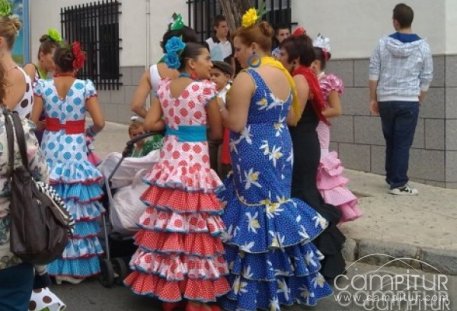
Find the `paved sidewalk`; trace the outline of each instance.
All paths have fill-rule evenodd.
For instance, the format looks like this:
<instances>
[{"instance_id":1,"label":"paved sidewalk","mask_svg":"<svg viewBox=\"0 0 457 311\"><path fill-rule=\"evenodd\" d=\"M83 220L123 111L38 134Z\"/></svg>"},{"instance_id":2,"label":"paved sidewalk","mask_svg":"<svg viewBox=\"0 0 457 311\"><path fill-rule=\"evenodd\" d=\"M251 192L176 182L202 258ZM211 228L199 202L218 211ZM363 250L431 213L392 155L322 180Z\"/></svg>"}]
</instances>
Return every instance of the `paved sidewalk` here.
<instances>
[{"instance_id":1,"label":"paved sidewalk","mask_svg":"<svg viewBox=\"0 0 457 311\"><path fill-rule=\"evenodd\" d=\"M381 254L377 256L369 256L368 263L383 264L389 260L383 255L388 255L398 258L416 258L407 262L417 268L431 269L419 261L423 261L444 273L457 275L457 190L445 189L416 183L412 183L419 191L419 196L394 196L387 193L387 187L382 176L350 170L346 170L346 176L350 178L349 188L360 197L360 207L364 213L363 217L355 221L341 225L342 230L348 238L345 248L345 256L348 261L353 261L368 255ZM98 135L95 142L96 152L102 157L111 151L122 151L128 138L127 126L108 122L103 132Z\"/></svg>"}]
</instances>

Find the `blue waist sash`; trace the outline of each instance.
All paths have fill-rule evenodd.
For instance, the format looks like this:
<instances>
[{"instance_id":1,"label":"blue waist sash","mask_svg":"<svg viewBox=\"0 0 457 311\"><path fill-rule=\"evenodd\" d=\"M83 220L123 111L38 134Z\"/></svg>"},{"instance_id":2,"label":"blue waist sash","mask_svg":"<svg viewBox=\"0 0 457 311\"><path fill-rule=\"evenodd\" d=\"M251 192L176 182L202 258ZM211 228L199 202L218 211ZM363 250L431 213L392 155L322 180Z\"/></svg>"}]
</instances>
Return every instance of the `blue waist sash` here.
<instances>
[{"instance_id":1,"label":"blue waist sash","mask_svg":"<svg viewBox=\"0 0 457 311\"><path fill-rule=\"evenodd\" d=\"M165 135L172 135L177 137L179 142L200 142L207 141L207 130L206 126L200 125L190 125L186 126L179 126L178 129L171 128L167 126Z\"/></svg>"}]
</instances>

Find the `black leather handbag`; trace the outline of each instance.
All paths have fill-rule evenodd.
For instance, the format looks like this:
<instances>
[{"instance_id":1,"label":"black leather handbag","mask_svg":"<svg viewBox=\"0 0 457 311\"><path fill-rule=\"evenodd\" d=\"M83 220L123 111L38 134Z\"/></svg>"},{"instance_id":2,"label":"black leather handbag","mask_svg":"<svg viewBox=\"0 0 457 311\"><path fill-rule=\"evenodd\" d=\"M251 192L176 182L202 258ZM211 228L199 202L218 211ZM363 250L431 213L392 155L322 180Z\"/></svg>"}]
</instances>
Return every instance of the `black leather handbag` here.
<instances>
[{"instance_id":1,"label":"black leather handbag","mask_svg":"<svg viewBox=\"0 0 457 311\"><path fill-rule=\"evenodd\" d=\"M4 110L6 132L8 143L8 175L11 179L10 223L10 250L25 262L42 265L47 264L62 255L62 254L74 227L74 221L62 200L51 186L35 180L29 170L26 148L25 137L21 121L17 113L8 111ZM14 141L15 135L21 156L22 162L21 166L14 168Z\"/></svg>"}]
</instances>

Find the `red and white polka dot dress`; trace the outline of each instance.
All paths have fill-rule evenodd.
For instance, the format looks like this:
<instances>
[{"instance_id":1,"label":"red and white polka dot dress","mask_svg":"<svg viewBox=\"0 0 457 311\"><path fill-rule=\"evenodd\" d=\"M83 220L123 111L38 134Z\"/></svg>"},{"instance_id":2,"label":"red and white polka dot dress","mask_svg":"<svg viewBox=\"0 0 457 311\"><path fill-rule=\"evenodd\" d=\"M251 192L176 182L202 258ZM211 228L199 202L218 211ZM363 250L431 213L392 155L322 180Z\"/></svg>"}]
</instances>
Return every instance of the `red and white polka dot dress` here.
<instances>
[{"instance_id":1,"label":"red and white polka dot dress","mask_svg":"<svg viewBox=\"0 0 457 311\"><path fill-rule=\"evenodd\" d=\"M144 178L150 186L140 198L149 206L138 222L142 229L136 234L135 239L138 248L131 260L130 265L133 271L124 281L136 294L156 297L163 301L174 302L186 299L206 302L215 300L229 291L229 285L225 277L229 271L224 256L224 249L219 236L225 228L219 216L223 207L214 192L223 185L218 176L209 166L208 141L182 141L173 135L166 135L160 154L160 160ZM165 122L169 128L176 130L181 126L206 126L206 103L216 95L215 85L208 81L195 81L188 85L178 98L173 98L170 93L170 80L163 80L158 91Z\"/></svg>"}]
</instances>

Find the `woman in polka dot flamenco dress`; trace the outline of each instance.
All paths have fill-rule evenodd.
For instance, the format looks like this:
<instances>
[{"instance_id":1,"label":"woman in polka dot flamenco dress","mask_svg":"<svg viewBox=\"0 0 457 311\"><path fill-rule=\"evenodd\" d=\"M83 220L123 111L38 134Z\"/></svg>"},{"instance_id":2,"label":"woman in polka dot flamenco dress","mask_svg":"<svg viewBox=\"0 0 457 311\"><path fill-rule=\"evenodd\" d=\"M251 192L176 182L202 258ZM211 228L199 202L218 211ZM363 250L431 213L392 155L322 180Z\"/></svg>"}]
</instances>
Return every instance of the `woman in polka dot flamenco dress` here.
<instances>
[{"instance_id":1,"label":"woman in polka dot flamenco dress","mask_svg":"<svg viewBox=\"0 0 457 311\"><path fill-rule=\"evenodd\" d=\"M64 281L76 284L88 277L100 273L99 256L103 251L96 234L100 231L97 219L104 210L98 199L102 196L102 190L98 182L103 176L87 159L86 135L93 136L103 128L104 120L98 102L94 85L90 80L82 80L74 78L76 71L82 67L84 60L84 55L79 46L79 42L74 42L71 46L67 45L57 48L54 55L54 61L56 65L56 74L53 80L39 80L35 92L35 101L32 111L32 121L37 122L43 110L46 118L46 124L41 147L44 152L50 171L50 182L66 203L76 221L75 233L70 239L61 257L57 259L48 265L48 273L56 278L57 283ZM93 120L93 125L85 131L85 121L87 111Z\"/></svg>"},{"instance_id":2,"label":"woman in polka dot flamenco dress","mask_svg":"<svg viewBox=\"0 0 457 311\"><path fill-rule=\"evenodd\" d=\"M185 310L218 310L217 305L207 305L229 291L229 285L225 277L229 272L224 256L224 249L219 236L225 229L219 215L222 211L222 205L214 193L223 185L216 173L210 169L207 138L207 130L209 126L210 138L222 137L222 128L217 103L213 99L216 94L215 84L206 80L195 79L209 79L212 65L208 49L196 43L183 43L178 37L174 37L167 42L166 49L168 53L165 57L168 67L179 69L180 77L173 80L166 79L161 81L157 97L153 102L145 120L145 127L150 130L166 129L163 147L160 152L160 159L145 177L145 181L151 186L142 194L141 199L148 207L139 220L140 231L135 235L135 241L138 247L130 262L130 267L133 271L123 282L137 294L155 297L163 302L163 309L168 311L184 305L183 299L188 300Z\"/></svg>"}]
</instances>

